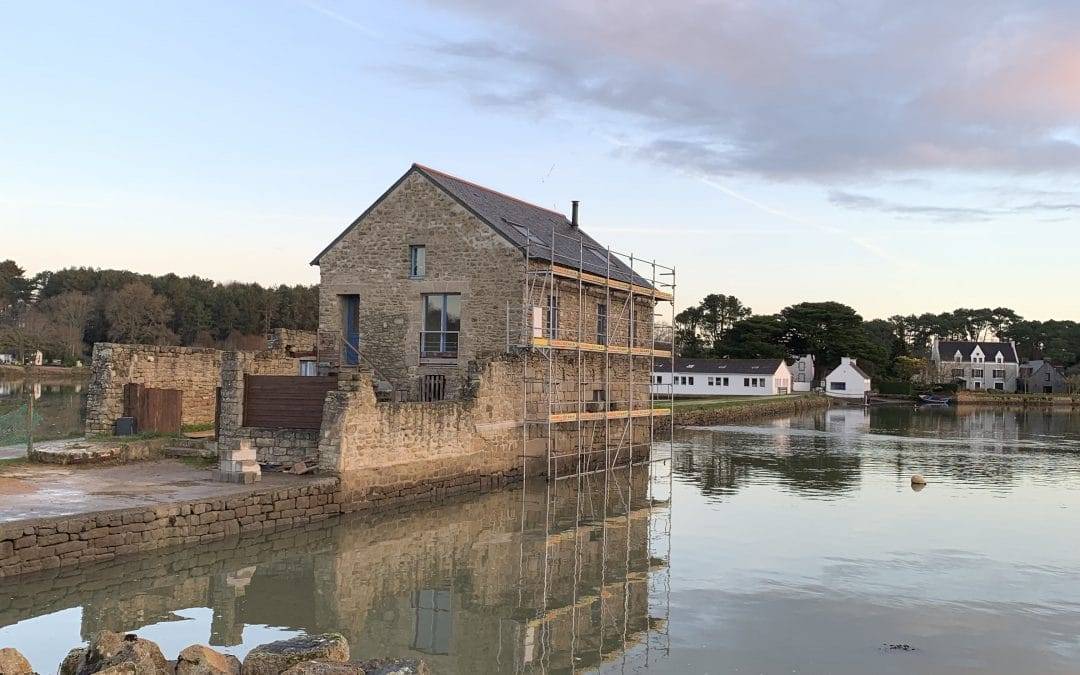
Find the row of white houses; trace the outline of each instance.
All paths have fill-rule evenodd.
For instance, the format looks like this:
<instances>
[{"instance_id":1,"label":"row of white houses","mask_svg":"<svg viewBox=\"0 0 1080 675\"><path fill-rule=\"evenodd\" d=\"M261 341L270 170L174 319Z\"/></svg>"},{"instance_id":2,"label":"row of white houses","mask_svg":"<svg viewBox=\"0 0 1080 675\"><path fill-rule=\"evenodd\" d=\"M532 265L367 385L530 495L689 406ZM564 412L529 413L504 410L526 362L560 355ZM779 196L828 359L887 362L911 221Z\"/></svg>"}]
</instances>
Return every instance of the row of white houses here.
<instances>
[{"instance_id":1,"label":"row of white houses","mask_svg":"<svg viewBox=\"0 0 1080 675\"><path fill-rule=\"evenodd\" d=\"M814 364L812 355L796 358L790 366L782 359L711 359L675 358L673 363L666 359L656 361L652 375L652 389L655 394L662 395L670 393L676 396L779 395L810 390L814 379ZM840 365L825 377L824 385L827 395L843 398L863 398L871 388L871 381L868 375L858 367L855 359L843 357Z\"/></svg>"}]
</instances>

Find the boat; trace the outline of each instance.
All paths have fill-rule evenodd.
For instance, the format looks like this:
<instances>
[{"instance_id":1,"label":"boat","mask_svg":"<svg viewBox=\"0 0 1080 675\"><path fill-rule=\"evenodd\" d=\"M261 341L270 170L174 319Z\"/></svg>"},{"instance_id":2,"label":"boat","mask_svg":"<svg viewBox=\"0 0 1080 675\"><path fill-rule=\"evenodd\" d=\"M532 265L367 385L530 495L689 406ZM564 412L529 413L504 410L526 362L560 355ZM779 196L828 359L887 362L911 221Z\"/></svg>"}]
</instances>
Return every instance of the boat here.
<instances>
[{"instance_id":1,"label":"boat","mask_svg":"<svg viewBox=\"0 0 1080 675\"><path fill-rule=\"evenodd\" d=\"M952 401L951 397L928 394L918 395L918 398L921 404L932 405L949 405Z\"/></svg>"}]
</instances>

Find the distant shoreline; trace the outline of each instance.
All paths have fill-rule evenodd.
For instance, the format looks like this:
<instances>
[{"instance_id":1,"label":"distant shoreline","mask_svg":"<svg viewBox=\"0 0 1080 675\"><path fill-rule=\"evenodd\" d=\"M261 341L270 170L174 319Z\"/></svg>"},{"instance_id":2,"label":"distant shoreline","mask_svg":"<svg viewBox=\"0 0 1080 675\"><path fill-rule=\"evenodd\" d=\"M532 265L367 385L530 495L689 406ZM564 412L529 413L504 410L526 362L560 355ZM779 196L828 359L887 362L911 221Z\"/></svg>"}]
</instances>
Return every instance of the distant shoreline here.
<instances>
[{"instance_id":1,"label":"distant shoreline","mask_svg":"<svg viewBox=\"0 0 1080 675\"><path fill-rule=\"evenodd\" d=\"M85 367L80 368L56 366L34 366L29 374L33 381L48 382L65 381L63 382L83 381L88 380L90 373L90 369ZM0 377L7 379L24 379L27 375L27 371L23 366L11 365L0 365Z\"/></svg>"}]
</instances>

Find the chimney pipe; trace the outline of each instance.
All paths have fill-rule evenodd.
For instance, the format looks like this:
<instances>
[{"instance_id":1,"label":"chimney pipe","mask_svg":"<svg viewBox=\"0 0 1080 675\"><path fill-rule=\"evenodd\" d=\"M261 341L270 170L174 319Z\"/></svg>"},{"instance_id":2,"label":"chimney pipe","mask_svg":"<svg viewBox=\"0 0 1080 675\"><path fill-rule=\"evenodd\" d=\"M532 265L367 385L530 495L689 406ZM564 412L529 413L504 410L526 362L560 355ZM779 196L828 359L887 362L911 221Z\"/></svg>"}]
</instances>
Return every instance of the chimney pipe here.
<instances>
[{"instance_id":1,"label":"chimney pipe","mask_svg":"<svg viewBox=\"0 0 1080 675\"><path fill-rule=\"evenodd\" d=\"M579 200L572 200L572 210L571 223L572 227L578 227L579 223Z\"/></svg>"}]
</instances>

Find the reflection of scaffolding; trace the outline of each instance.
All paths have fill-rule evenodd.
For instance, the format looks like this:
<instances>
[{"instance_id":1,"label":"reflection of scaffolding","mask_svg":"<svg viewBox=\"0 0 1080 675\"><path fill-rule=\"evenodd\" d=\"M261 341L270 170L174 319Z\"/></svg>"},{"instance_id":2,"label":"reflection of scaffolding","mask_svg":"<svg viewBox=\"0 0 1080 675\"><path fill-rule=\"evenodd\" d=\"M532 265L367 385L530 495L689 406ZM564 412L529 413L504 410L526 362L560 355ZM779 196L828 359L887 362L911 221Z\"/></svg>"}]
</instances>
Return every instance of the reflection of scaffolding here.
<instances>
[{"instance_id":1,"label":"reflection of scaffolding","mask_svg":"<svg viewBox=\"0 0 1080 675\"><path fill-rule=\"evenodd\" d=\"M542 596L535 598L535 614L525 622L523 650L515 672L573 672L592 669L644 670L655 660L669 655L671 495L670 455L644 466L632 465L618 469L580 474L570 479L546 483L543 508L522 500L522 547L519 589L538 586ZM540 536L538 518L543 518L542 547L526 546L526 538ZM535 576L531 585L524 582L528 576Z\"/></svg>"},{"instance_id":2,"label":"reflection of scaffolding","mask_svg":"<svg viewBox=\"0 0 1080 675\"><path fill-rule=\"evenodd\" d=\"M507 307L507 347L523 348L523 461L544 459L548 479L600 470L649 458L649 452L658 435L672 437L672 387L664 394L652 385L655 360L668 359L673 368L674 269L599 246L575 227L573 236L549 229L546 242L526 227L517 226L525 237L525 297L519 318ZM670 303L666 324L657 325L659 302Z\"/></svg>"}]
</instances>

